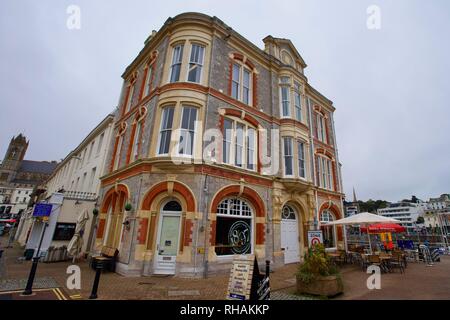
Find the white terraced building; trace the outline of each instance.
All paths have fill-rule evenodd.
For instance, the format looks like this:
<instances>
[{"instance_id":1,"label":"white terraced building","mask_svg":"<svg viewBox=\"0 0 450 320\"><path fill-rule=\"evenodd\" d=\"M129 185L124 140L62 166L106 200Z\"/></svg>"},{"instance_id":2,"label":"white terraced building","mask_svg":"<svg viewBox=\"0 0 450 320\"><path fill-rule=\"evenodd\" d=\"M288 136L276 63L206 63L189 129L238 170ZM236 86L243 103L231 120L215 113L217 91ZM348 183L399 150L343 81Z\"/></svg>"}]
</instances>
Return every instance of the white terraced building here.
<instances>
[{"instance_id":1,"label":"white terraced building","mask_svg":"<svg viewBox=\"0 0 450 320\"><path fill-rule=\"evenodd\" d=\"M407 228L407 232L411 233L415 232L416 224L417 220L419 216L423 216L424 212L424 205L420 203L402 202L392 203L388 208L378 209L377 211L378 215L396 219L401 221L401 225Z\"/></svg>"}]
</instances>

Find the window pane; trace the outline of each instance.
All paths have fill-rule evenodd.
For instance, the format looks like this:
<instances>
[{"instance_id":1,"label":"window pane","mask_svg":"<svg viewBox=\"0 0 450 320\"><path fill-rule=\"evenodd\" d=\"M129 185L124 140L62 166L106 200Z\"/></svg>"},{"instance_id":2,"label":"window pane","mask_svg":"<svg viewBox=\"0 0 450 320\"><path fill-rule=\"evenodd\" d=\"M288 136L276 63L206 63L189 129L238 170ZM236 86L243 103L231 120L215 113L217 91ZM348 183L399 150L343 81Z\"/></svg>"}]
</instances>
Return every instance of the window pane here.
<instances>
[{"instance_id":1,"label":"window pane","mask_svg":"<svg viewBox=\"0 0 450 320\"><path fill-rule=\"evenodd\" d=\"M232 97L236 99L239 99L239 95L240 79L240 65L236 64L233 65L232 78Z\"/></svg>"},{"instance_id":2,"label":"window pane","mask_svg":"<svg viewBox=\"0 0 450 320\"><path fill-rule=\"evenodd\" d=\"M248 129L247 138L247 168L254 171L255 167L255 131L252 127Z\"/></svg>"},{"instance_id":3,"label":"window pane","mask_svg":"<svg viewBox=\"0 0 450 320\"><path fill-rule=\"evenodd\" d=\"M183 107L182 121L179 145L179 153L182 154L192 155L193 146L193 142L195 129L195 125L197 110L195 107Z\"/></svg>"},{"instance_id":4,"label":"window pane","mask_svg":"<svg viewBox=\"0 0 450 320\"><path fill-rule=\"evenodd\" d=\"M298 148L299 174L300 177L304 178L306 177L305 172L305 163L304 148L304 144L300 142L298 144Z\"/></svg>"},{"instance_id":5,"label":"window pane","mask_svg":"<svg viewBox=\"0 0 450 320\"><path fill-rule=\"evenodd\" d=\"M289 92L289 88L287 87L283 87L281 88L282 98L282 112L284 117L289 117L290 115L290 105Z\"/></svg>"},{"instance_id":6,"label":"window pane","mask_svg":"<svg viewBox=\"0 0 450 320\"><path fill-rule=\"evenodd\" d=\"M172 67L171 73L170 82L175 82L179 81L180 73L181 69L181 65L183 53L183 45L179 45L174 48L173 55L172 64L171 69Z\"/></svg>"},{"instance_id":7,"label":"window pane","mask_svg":"<svg viewBox=\"0 0 450 320\"><path fill-rule=\"evenodd\" d=\"M236 125L236 135L235 156L235 162L236 166L242 167L243 161L243 157L244 137L244 127L242 124L238 123Z\"/></svg>"},{"instance_id":8,"label":"window pane","mask_svg":"<svg viewBox=\"0 0 450 320\"><path fill-rule=\"evenodd\" d=\"M171 137L172 125L173 120L174 108L172 107L167 107L163 109L162 122L161 124L160 139L159 154L165 154L169 153L169 149Z\"/></svg>"},{"instance_id":9,"label":"window pane","mask_svg":"<svg viewBox=\"0 0 450 320\"><path fill-rule=\"evenodd\" d=\"M244 69L243 76L243 102L247 104L249 104L250 86L250 77L251 73L246 69Z\"/></svg>"},{"instance_id":10,"label":"window pane","mask_svg":"<svg viewBox=\"0 0 450 320\"><path fill-rule=\"evenodd\" d=\"M282 139L284 139L284 157L285 171L285 175L293 175L293 166L292 147L292 139L293 138L287 137Z\"/></svg>"},{"instance_id":11,"label":"window pane","mask_svg":"<svg viewBox=\"0 0 450 320\"><path fill-rule=\"evenodd\" d=\"M230 163L231 139L232 131L232 121L228 120L229 119L224 119L224 124L223 128L224 132L223 133L223 162L226 163Z\"/></svg>"},{"instance_id":12,"label":"window pane","mask_svg":"<svg viewBox=\"0 0 450 320\"><path fill-rule=\"evenodd\" d=\"M202 70L203 60L204 51L204 47L197 45L192 45L190 60L188 79L188 81L193 82L199 83Z\"/></svg>"}]
</instances>

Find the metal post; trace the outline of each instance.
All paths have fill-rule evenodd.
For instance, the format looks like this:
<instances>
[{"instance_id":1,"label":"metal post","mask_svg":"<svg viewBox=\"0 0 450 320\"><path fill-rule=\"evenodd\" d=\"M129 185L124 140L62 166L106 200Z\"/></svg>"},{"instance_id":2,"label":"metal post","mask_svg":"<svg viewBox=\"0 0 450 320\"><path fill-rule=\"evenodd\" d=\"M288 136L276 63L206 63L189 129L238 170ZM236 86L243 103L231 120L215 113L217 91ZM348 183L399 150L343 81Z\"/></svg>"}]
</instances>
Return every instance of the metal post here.
<instances>
[{"instance_id":1,"label":"metal post","mask_svg":"<svg viewBox=\"0 0 450 320\"><path fill-rule=\"evenodd\" d=\"M97 299L97 292L100 279L100 277L103 267L102 263L97 263L96 268L96 273L92 289L91 294L89 297L89 299Z\"/></svg>"},{"instance_id":2,"label":"metal post","mask_svg":"<svg viewBox=\"0 0 450 320\"><path fill-rule=\"evenodd\" d=\"M32 288L37 268L40 257L40 250L48 223L44 222L43 230L37 251L36 255L37 256L33 257L33 261L29 276L26 287L22 294L23 295L31 295L32 293Z\"/></svg>"}]
</instances>

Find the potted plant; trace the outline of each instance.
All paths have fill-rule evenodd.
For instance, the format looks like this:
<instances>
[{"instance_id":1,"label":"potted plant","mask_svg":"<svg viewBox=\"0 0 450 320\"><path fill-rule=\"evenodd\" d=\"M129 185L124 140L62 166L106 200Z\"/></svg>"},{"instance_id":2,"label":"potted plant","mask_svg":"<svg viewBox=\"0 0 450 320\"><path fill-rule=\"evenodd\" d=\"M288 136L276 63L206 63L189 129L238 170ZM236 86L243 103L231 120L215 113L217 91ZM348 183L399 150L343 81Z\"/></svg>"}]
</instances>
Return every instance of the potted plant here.
<instances>
[{"instance_id":1,"label":"potted plant","mask_svg":"<svg viewBox=\"0 0 450 320\"><path fill-rule=\"evenodd\" d=\"M125 211L131 211L132 209L132 205L129 203L128 202L125 206Z\"/></svg>"},{"instance_id":2,"label":"potted plant","mask_svg":"<svg viewBox=\"0 0 450 320\"><path fill-rule=\"evenodd\" d=\"M94 208L93 211L93 215L96 216L98 215L99 211L97 208Z\"/></svg>"},{"instance_id":3,"label":"potted plant","mask_svg":"<svg viewBox=\"0 0 450 320\"><path fill-rule=\"evenodd\" d=\"M297 294L306 294L330 297L335 296L343 292L343 282L339 271L325 250L324 246L321 243L320 245L316 245L309 249L305 255L304 262L299 267L297 274Z\"/></svg>"}]
</instances>

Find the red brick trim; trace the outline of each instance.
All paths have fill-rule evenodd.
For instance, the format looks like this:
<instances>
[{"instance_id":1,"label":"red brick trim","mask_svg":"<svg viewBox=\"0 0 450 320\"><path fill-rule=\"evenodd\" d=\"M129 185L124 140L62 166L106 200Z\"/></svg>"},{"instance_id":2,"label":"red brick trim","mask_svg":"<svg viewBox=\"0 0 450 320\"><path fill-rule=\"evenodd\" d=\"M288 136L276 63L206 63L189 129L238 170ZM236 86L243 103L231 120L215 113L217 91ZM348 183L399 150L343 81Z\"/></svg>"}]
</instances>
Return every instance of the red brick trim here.
<instances>
[{"instance_id":1,"label":"red brick trim","mask_svg":"<svg viewBox=\"0 0 450 320\"><path fill-rule=\"evenodd\" d=\"M126 198L129 198L128 188L123 184L118 184L117 187L113 187L109 189L107 193L103 196L103 200L100 213L105 213L107 212L110 205L112 202L114 205L114 199L117 194L117 193L122 194L124 194Z\"/></svg>"},{"instance_id":2,"label":"red brick trim","mask_svg":"<svg viewBox=\"0 0 450 320\"><path fill-rule=\"evenodd\" d=\"M194 172L199 173L208 174L214 176L240 181L242 178L247 183L257 185L268 187L272 186L272 179L266 179L260 178L247 174L243 173L239 173L229 170L222 168L215 167L207 165L203 165L199 166L196 166Z\"/></svg>"},{"instance_id":3,"label":"red brick trim","mask_svg":"<svg viewBox=\"0 0 450 320\"><path fill-rule=\"evenodd\" d=\"M113 152L109 169L109 172L112 172L114 167L115 158L117 155L117 151L119 139L121 137L117 136L116 137L114 145Z\"/></svg>"},{"instance_id":4,"label":"red brick trim","mask_svg":"<svg viewBox=\"0 0 450 320\"><path fill-rule=\"evenodd\" d=\"M132 129L129 143L126 158L126 164L127 166L130 162L132 149L133 148L136 131L137 125L137 121L134 122Z\"/></svg>"},{"instance_id":5,"label":"red brick trim","mask_svg":"<svg viewBox=\"0 0 450 320\"><path fill-rule=\"evenodd\" d=\"M148 223L149 219L147 218L142 218L139 223L138 235L137 239L139 244L145 244L146 238L147 240Z\"/></svg>"},{"instance_id":6,"label":"red brick trim","mask_svg":"<svg viewBox=\"0 0 450 320\"><path fill-rule=\"evenodd\" d=\"M100 219L99 222L97 230L96 238L99 239L103 238L104 234L105 226L106 219Z\"/></svg>"},{"instance_id":7,"label":"red brick trim","mask_svg":"<svg viewBox=\"0 0 450 320\"><path fill-rule=\"evenodd\" d=\"M265 217L265 207L263 201L256 191L248 187L244 187L243 194L240 196L250 201L250 203L254 206L255 212L255 217ZM218 205L224 198L232 196L238 196L240 192L240 185L233 185L225 188L218 192L214 198L211 204L211 212L216 212Z\"/></svg>"},{"instance_id":8,"label":"red brick trim","mask_svg":"<svg viewBox=\"0 0 450 320\"><path fill-rule=\"evenodd\" d=\"M156 196L168 190L168 181L164 181L152 187L146 194L143 202L141 208L143 210L150 210L152 203ZM175 181L173 187L173 191L178 193L183 196L187 204L187 212L195 212L195 197L187 187L180 183Z\"/></svg>"}]
</instances>

